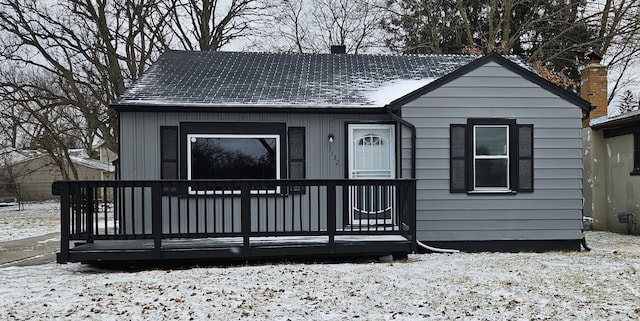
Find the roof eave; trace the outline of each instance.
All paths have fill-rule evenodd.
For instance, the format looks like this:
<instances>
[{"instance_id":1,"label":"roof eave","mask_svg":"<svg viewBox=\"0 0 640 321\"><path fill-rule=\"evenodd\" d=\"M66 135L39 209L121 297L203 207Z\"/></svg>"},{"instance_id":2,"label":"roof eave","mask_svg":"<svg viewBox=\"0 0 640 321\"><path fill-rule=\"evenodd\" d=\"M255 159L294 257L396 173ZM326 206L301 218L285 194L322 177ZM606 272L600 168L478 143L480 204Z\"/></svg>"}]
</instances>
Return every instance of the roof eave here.
<instances>
[{"instance_id":1,"label":"roof eave","mask_svg":"<svg viewBox=\"0 0 640 321\"><path fill-rule=\"evenodd\" d=\"M252 105L246 104L155 104L133 103L117 103L109 106L119 112L147 112L152 111L173 112L196 111L235 112L258 112L262 111L279 112L299 112L324 113L328 112L335 113L385 113L385 106L369 105L365 106L353 105L305 105L293 104L289 105L259 104Z\"/></svg>"},{"instance_id":2,"label":"roof eave","mask_svg":"<svg viewBox=\"0 0 640 321\"><path fill-rule=\"evenodd\" d=\"M627 117L623 118L607 120L607 121L589 126L593 129L609 129L622 126L622 125L626 125L636 123L640 124L640 114L631 117Z\"/></svg>"}]
</instances>

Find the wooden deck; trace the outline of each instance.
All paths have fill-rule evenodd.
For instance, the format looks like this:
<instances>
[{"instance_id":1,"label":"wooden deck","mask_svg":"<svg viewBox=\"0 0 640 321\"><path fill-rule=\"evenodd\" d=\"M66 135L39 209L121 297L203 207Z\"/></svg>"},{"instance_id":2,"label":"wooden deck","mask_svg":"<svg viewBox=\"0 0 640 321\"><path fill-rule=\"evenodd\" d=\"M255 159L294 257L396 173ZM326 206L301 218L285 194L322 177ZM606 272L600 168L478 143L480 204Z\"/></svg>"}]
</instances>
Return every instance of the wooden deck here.
<instances>
[{"instance_id":1,"label":"wooden deck","mask_svg":"<svg viewBox=\"0 0 640 321\"><path fill-rule=\"evenodd\" d=\"M112 261L165 261L188 260L243 260L290 257L329 257L352 256L379 256L391 254L402 257L411 252L411 241L401 236L389 235L350 235L336 237L332 244L327 237L314 236L308 237L251 237L248 248L243 246L244 241L242 237L209 238L197 239L169 239L163 240L160 252L155 249L153 240L148 239L138 240L97 240L91 243L78 244L69 250L68 262L77 262L92 263Z\"/></svg>"},{"instance_id":2,"label":"wooden deck","mask_svg":"<svg viewBox=\"0 0 640 321\"><path fill-rule=\"evenodd\" d=\"M192 260L242 260L295 257L378 256L391 254L403 257L416 250L415 223L415 180L278 180L261 182L143 181L73 181L57 182L53 190L61 197L61 244L57 259L59 263L74 262L91 263L104 262L147 261L162 262ZM366 191L366 197L373 205L382 204L389 210L372 212L367 220L350 215L349 209L354 206L352 193ZM263 191L298 191L297 193L259 194ZM191 193L196 188L206 189L208 193ZM106 202L108 194L116 198L111 202ZM222 193L231 190L235 193Z\"/></svg>"}]
</instances>

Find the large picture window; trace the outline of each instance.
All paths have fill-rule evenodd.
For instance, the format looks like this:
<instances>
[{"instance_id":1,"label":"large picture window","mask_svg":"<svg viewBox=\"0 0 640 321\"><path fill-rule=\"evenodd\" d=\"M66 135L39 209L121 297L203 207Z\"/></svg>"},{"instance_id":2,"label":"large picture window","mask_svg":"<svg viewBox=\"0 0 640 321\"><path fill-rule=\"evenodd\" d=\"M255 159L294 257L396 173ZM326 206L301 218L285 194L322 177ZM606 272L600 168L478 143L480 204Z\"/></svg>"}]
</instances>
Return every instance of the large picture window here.
<instances>
[{"instance_id":1,"label":"large picture window","mask_svg":"<svg viewBox=\"0 0 640 321\"><path fill-rule=\"evenodd\" d=\"M187 138L187 179L280 179L280 135L266 135L204 134L189 134Z\"/></svg>"},{"instance_id":2,"label":"large picture window","mask_svg":"<svg viewBox=\"0 0 640 321\"><path fill-rule=\"evenodd\" d=\"M450 192L455 193L502 193L533 192L533 126L529 124L516 124L515 119L468 119L467 124L451 124L450 129Z\"/></svg>"},{"instance_id":3,"label":"large picture window","mask_svg":"<svg viewBox=\"0 0 640 321\"><path fill-rule=\"evenodd\" d=\"M274 180L288 177L289 173L287 169L288 161L287 150L299 150L304 148L297 145L304 144L304 129L297 131L302 132L292 139L287 134L287 128L285 123L226 122L181 122L179 128L179 179L215 181L220 180ZM281 192L279 187L274 189L264 190L258 186L253 186L251 192L269 194ZM304 154L297 153L295 160L300 163L304 164ZM211 193L214 191L196 191L190 188L188 193ZM297 175L305 175L297 167ZM225 191L224 194L240 192L236 191Z\"/></svg>"}]
</instances>

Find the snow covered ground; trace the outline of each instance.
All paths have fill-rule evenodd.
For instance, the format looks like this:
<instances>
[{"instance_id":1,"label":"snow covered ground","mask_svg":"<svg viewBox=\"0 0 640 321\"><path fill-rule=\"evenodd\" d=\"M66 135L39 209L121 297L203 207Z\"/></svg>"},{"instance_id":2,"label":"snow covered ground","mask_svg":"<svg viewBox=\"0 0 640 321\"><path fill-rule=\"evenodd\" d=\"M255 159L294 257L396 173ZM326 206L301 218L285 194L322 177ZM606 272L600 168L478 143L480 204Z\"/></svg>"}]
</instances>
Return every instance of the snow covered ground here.
<instances>
[{"instance_id":1,"label":"snow covered ground","mask_svg":"<svg viewBox=\"0 0 640 321\"><path fill-rule=\"evenodd\" d=\"M23 203L22 207L19 211L18 205L14 206L0 207L0 242L36 236L60 231L60 209L59 202L54 200L37 203Z\"/></svg>"},{"instance_id":2,"label":"snow covered ground","mask_svg":"<svg viewBox=\"0 0 640 321\"><path fill-rule=\"evenodd\" d=\"M78 264L59 265L52 263L37 266L0 268L0 320L208 320L454 320L627 320L640 318L640 237L601 232L588 232L587 239L594 251L586 252L444 254L412 255L408 260L383 263L366 262L301 264L291 263L202 267L176 270L160 269L145 271L118 271L104 270ZM6 224L3 218L1 238L8 239L7 225L26 232L39 229L15 223ZM44 232L51 229L46 223L35 222ZM50 215L42 213L44 220Z\"/></svg>"}]
</instances>

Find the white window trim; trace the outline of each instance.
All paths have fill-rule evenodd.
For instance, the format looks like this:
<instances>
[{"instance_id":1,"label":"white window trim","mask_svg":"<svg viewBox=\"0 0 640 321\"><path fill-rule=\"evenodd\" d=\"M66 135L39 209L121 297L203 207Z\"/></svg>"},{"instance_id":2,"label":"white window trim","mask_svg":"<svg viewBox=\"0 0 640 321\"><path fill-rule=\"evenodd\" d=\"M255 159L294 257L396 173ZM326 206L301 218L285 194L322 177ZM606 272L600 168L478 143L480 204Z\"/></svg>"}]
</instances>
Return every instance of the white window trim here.
<instances>
[{"instance_id":1,"label":"white window trim","mask_svg":"<svg viewBox=\"0 0 640 321\"><path fill-rule=\"evenodd\" d=\"M192 148L191 143L192 139L203 138L246 138L250 139L263 138L275 138L276 142L276 178L278 181L281 177L281 161L280 156L281 152L280 139L280 135L276 134L188 134L186 138L187 142L186 147L187 177L188 181L192 179L191 166L191 154ZM194 191L189 186L189 194L196 195L208 195L219 194L221 195L240 194L240 190L226 191ZM274 194L280 193L280 186L273 190L252 190L251 194L261 195Z\"/></svg>"},{"instance_id":2,"label":"white window trim","mask_svg":"<svg viewBox=\"0 0 640 321\"><path fill-rule=\"evenodd\" d=\"M473 129L473 162L473 187L475 192L497 192L502 193L511 191L510 184L510 153L511 155L510 146L510 131L509 125L474 125L472 131ZM506 159L506 187L477 187L476 163L476 159ZM488 128L490 127L497 128L506 128L506 155L477 155L476 142L476 135L477 137L476 128Z\"/></svg>"}]
</instances>

